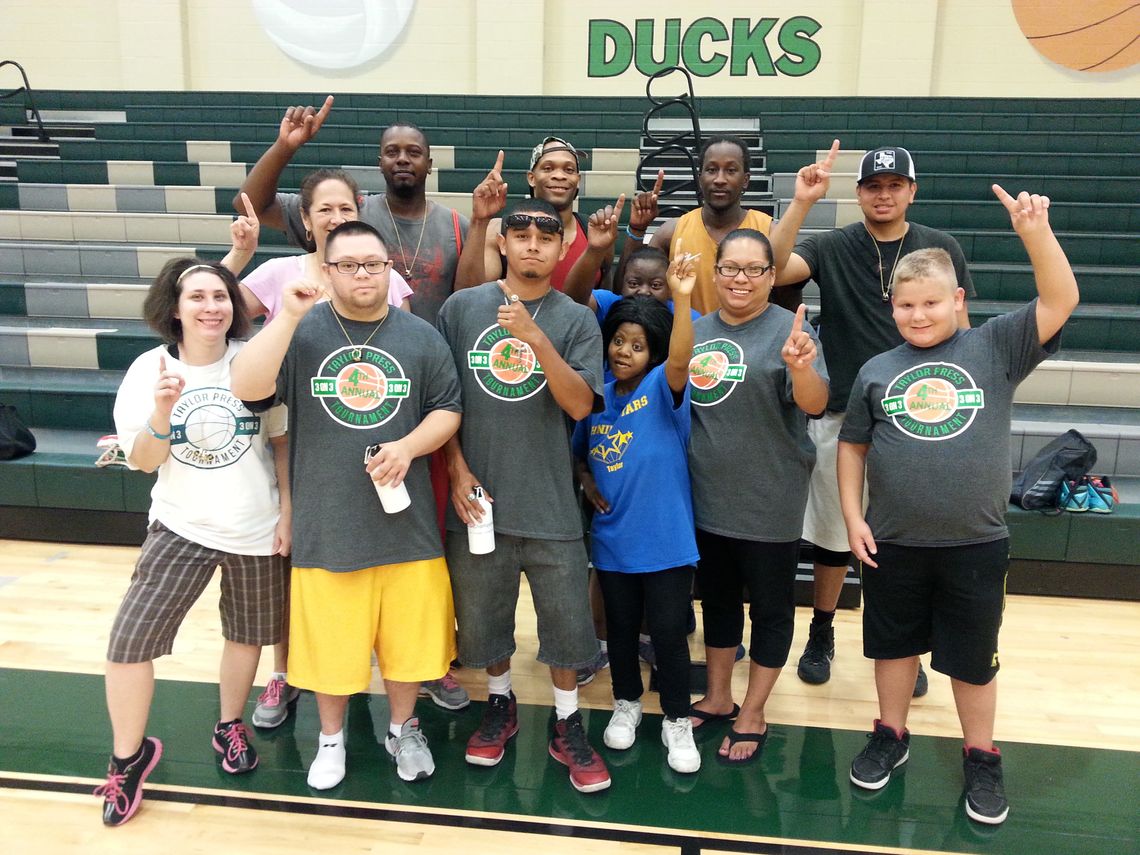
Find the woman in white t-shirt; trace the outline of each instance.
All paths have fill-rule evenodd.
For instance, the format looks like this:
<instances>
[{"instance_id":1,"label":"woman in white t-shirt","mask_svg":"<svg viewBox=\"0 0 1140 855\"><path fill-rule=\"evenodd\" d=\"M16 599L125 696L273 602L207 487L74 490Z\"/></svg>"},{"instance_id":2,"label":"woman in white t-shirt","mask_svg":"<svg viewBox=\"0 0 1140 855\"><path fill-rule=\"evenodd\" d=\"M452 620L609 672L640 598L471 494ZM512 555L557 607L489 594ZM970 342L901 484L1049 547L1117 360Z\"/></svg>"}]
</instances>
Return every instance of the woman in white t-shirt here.
<instances>
[{"instance_id":1,"label":"woman in white t-shirt","mask_svg":"<svg viewBox=\"0 0 1140 855\"><path fill-rule=\"evenodd\" d=\"M219 566L222 570L220 608L224 641L219 680L221 713L210 742L224 772L234 775L254 770L258 760L242 718L262 647L281 638L287 591L290 518L282 407L257 416L230 392L230 365L249 327L235 276L223 266L185 258L169 261L152 284L144 304L144 316L164 343L138 356L127 371L116 397L114 415L119 441L130 467L159 474L151 495L148 533L111 632L106 663L106 692L114 743L106 783L95 791L104 798L103 820L108 826L125 823L139 808L142 784L163 754L160 740L145 735L155 685L153 660L170 652L180 624Z\"/></svg>"},{"instance_id":2,"label":"woman in white t-shirt","mask_svg":"<svg viewBox=\"0 0 1140 855\"><path fill-rule=\"evenodd\" d=\"M272 320L281 308L283 287L301 279L323 283L322 266L325 261L325 246L328 233L342 222L358 220L360 192L357 185L349 174L339 169L320 169L309 174L303 179L300 189L301 219L316 250L305 255L274 258L257 267L241 283L242 296L249 316L255 318L264 315L266 323ZM389 305L409 311L412 289L399 274L391 270L388 299Z\"/></svg>"}]
</instances>

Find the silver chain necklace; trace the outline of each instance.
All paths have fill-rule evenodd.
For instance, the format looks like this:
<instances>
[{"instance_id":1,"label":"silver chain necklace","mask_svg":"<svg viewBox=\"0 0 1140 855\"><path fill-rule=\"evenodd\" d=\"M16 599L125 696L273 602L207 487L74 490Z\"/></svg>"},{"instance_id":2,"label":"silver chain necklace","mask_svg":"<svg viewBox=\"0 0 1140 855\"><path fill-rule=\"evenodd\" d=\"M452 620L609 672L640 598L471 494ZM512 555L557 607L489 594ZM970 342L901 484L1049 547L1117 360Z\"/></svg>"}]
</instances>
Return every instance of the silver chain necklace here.
<instances>
[{"instance_id":1,"label":"silver chain necklace","mask_svg":"<svg viewBox=\"0 0 1140 855\"><path fill-rule=\"evenodd\" d=\"M865 227L874 247L878 261L878 268L880 283L882 302L886 303L890 301L892 292L896 269L906 237L909 233L909 222L907 228L900 240L898 249L888 278L884 281L884 271L883 260L878 241Z\"/></svg>"},{"instance_id":2,"label":"silver chain necklace","mask_svg":"<svg viewBox=\"0 0 1140 855\"><path fill-rule=\"evenodd\" d=\"M330 300L329 305L334 318L352 349L350 353L353 361L361 361L363 348L367 346L386 321L391 311L391 306L388 306L384 316L362 344L360 345L355 345L348 334L340 318L339 314L335 309Z\"/></svg>"},{"instance_id":3,"label":"silver chain necklace","mask_svg":"<svg viewBox=\"0 0 1140 855\"><path fill-rule=\"evenodd\" d=\"M408 263L406 254L395 218L385 194L384 199L385 205L391 219L396 236L398 244L404 264L405 276L410 277L413 268L421 248L423 236L426 229L426 221L428 214L427 203L425 203L425 208L419 237L412 261Z\"/></svg>"}]
</instances>

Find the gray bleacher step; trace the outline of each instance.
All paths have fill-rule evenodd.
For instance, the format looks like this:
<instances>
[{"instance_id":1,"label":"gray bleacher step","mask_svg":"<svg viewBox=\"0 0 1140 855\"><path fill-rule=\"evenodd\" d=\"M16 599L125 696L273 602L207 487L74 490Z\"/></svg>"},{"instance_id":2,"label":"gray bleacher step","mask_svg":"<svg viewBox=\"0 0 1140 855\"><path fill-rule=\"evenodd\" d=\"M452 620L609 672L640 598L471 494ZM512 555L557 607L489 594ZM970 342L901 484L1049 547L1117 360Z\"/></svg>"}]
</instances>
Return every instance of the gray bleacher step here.
<instances>
[{"instance_id":1,"label":"gray bleacher step","mask_svg":"<svg viewBox=\"0 0 1140 855\"><path fill-rule=\"evenodd\" d=\"M95 123L124 123L128 120L126 110L66 110L46 109L39 112L45 123L59 123L63 124L76 123L90 124Z\"/></svg>"},{"instance_id":2,"label":"gray bleacher step","mask_svg":"<svg viewBox=\"0 0 1140 855\"><path fill-rule=\"evenodd\" d=\"M1115 304L1079 304L1072 313L1072 318L1115 318L1131 320L1140 320L1140 306L1134 306ZM974 300L969 301L969 309L972 314L995 316L1006 313L1021 306L1022 302L983 300ZM1140 340L1136 343L1140 346Z\"/></svg>"}]
</instances>

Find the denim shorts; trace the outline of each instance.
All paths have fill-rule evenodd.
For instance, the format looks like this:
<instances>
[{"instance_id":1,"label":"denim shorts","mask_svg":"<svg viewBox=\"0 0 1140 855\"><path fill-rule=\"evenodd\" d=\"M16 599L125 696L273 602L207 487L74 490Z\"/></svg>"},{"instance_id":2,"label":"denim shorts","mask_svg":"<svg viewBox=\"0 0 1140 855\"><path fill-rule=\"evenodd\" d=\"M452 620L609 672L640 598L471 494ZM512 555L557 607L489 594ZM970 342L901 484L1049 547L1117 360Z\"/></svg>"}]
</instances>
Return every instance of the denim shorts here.
<instances>
[{"instance_id":1,"label":"denim shorts","mask_svg":"<svg viewBox=\"0 0 1140 855\"><path fill-rule=\"evenodd\" d=\"M451 577L458 628L459 659L466 667L483 668L508 659L515 651L515 615L522 571L526 573L537 618L538 661L556 668L581 668L593 661L598 651L589 604L587 555L582 539L563 541L517 537L496 532L496 550L483 556L469 553L467 531L447 531L446 556Z\"/></svg>"}]
</instances>

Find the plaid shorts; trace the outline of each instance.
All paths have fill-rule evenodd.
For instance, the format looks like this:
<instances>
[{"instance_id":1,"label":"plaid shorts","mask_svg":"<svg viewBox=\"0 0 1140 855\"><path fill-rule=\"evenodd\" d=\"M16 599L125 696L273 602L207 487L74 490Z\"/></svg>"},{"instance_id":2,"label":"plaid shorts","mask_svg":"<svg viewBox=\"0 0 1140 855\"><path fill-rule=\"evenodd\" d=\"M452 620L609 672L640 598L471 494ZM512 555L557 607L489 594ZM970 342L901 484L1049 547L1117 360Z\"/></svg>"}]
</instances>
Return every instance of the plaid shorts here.
<instances>
[{"instance_id":1,"label":"plaid shorts","mask_svg":"<svg viewBox=\"0 0 1140 855\"><path fill-rule=\"evenodd\" d=\"M223 638L242 644L262 646L281 642L288 595L288 559L281 556L253 556L232 554L205 547L181 537L156 520L150 526L127 591L117 613L110 636L107 660L118 663L146 662L171 653L175 636L186 615L208 585L216 568L222 568L220 608Z\"/></svg>"}]
</instances>

